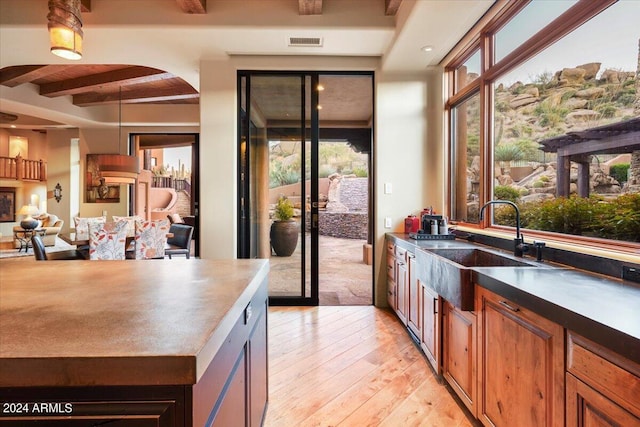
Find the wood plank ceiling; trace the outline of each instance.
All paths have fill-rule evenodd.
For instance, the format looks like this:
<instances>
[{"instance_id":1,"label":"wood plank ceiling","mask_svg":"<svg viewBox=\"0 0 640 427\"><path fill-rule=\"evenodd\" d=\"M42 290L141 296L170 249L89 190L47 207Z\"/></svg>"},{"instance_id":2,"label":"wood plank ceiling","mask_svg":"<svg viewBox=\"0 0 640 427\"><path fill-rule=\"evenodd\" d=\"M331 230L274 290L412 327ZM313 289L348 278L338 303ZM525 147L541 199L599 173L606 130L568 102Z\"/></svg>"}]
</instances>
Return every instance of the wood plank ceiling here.
<instances>
[{"instance_id":1,"label":"wood plank ceiling","mask_svg":"<svg viewBox=\"0 0 640 427\"><path fill-rule=\"evenodd\" d=\"M119 103L125 104L151 103L176 104L199 104L199 94L192 86L182 79L165 71L147 67L126 65L27 65L6 67L0 70L0 84L9 87L30 83L38 86L40 95L48 97L72 96L73 104L81 107ZM207 14L206 0L175 0L178 6L185 14ZM323 0L298 0L299 15L315 15L322 14ZM384 0L385 15L395 15L403 0ZM81 0L82 12L91 12L91 0Z\"/></svg>"}]
</instances>

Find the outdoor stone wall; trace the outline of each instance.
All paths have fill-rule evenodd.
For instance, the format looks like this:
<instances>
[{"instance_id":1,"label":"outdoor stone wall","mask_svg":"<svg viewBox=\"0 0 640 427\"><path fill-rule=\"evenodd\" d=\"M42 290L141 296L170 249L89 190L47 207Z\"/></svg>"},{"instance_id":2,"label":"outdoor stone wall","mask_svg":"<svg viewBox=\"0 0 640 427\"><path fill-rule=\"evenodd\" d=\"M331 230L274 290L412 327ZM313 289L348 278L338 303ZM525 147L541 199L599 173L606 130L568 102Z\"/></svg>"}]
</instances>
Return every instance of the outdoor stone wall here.
<instances>
[{"instance_id":1,"label":"outdoor stone wall","mask_svg":"<svg viewBox=\"0 0 640 427\"><path fill-rule=\"evenodd\" d=\"M341 210L333 211L329 208L319 211L319 234L332 237L367 240L368 236L368 178L340 177L338 190L330 194L330 199L335 196L337 200L330 200L346 210ZM307 214L306 223L306 231L310 230L310 218Z\"/></svg>"}]
</instances>

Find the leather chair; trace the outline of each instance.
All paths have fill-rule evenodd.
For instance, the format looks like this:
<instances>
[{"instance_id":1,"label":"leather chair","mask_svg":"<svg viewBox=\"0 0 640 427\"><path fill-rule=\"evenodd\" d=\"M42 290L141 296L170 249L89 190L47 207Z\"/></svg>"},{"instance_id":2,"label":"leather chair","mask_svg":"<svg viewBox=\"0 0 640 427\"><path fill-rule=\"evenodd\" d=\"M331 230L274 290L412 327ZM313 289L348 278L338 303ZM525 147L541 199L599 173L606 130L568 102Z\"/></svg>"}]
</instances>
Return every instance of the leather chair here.
<instances>
[{"instance_id":1,"label":"leather chair","mask_svg":"<svg viewBox=\"0 0 640 427\"><path fill-rule=\"evenodd\" d=\"M190 251L193 234L193 227L185 224L174 223L170 225L169 233L173 235L173 237L168 238L165 250L165 255L168 255L171 260L172 255L186 255L186 258L190 258Z\"/></svg>"},{"instance_id":2,"label":"leather chair","mask_svg":"<svg viewBox=\"0 0 640 427\"><path fill-rule=\"evenodd\" d=\"M31 239L34 255L36 260L81 260L86 259L81 252L77 250L68 250L49 253L46 252L44 243L42 237L38 235L34 235Z\"/></svg>"}]
</instances>

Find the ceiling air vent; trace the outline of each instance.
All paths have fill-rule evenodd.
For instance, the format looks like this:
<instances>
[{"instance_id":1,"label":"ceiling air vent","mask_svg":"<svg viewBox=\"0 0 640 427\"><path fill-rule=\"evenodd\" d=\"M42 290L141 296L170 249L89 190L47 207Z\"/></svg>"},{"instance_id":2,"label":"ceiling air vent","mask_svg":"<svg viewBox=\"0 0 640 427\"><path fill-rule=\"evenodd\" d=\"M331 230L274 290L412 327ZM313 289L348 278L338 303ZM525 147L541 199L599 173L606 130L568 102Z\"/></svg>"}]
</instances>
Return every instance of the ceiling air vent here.
<instances>
[{"instance_id":1,"label":"ceiling air vent","mask_svg":"<svg viewBox=\"0 0 640 427\"><path fill-rule=\"evenodd\" d=\"M309 47L322 47L322 37L289 37L288 40L288 46Z\"/></svg>"}]
</instances>

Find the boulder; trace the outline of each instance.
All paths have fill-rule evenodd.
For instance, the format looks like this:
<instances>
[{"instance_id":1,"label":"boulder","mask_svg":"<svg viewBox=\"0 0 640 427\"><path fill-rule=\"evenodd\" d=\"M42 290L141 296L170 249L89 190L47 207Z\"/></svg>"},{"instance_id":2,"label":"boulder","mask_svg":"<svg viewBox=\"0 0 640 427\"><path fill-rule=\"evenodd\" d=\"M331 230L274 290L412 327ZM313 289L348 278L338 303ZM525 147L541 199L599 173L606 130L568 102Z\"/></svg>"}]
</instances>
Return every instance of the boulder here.
<instances>
[{"instance_id":1,"label":"boulder","mask_svg":"<svg viewBox=\"0 0 640 427\"><path fill-rule=\"evenodd\" d=\"M619 84L620 80L619 76L620 72L616 70L608 69L602 73L601 79L611 84Z\"/></svg>"},{"instance_id":2,"label":"boulder","mask_svg":"<svg viewBox=\"0 0 640 427\"><path fill-rule=\"evenodd\" d=\"M575 92L575 97L583 99L591 100L596 99L602 97L605 93L605 89L601 87L593 87L582 90Z\"/></svg>"},{"instance_id":3,"label":"boulder","mask_svg":"<svg viewBox=\"0 0 640 427\"><path fill-rule=\"evenodd\" d=\"M585 99L578 99L572 98L565 102L564 107L565 107L572 110L581 109L585 109L588 105L588 101Z\"/></svg>"},{"instance_id":4,"label":"boulder","mask_svg":"<svg viewBox=\"0 0 640 427\"><path fill-rule=\"evenodd\" d=\"M583 68L564 68L560 73L558 79L561 82L566 82L565 85L579 85L584 83L586 72Z\"/></svg>"},{"instance_id":5,"label":"boulder","mask_svg":"<svg viewBox=\"0 0 640 427\"><path fill-rule=\"evenodd\" d=\"M581 65L578 65L576 68L584 69L585 71L584 79L586 80L590 80L595 79L596 76L600 69L601 65L601 63L597 62L594 62L585 64Z\"/></svg>"},{"instance_id":6,"label":"boulder","mask_svg":"<svg viewBox=\"0 0 640 427\"><path fill-rule=\"evenodd\" d=\"M583 109L579 109L581 110L576 110L566 115L566 120L568 123L572 123L588 121L597 119L599 117L599 113L595 111L591 110Z\"/></svg>"},{"instance_id":7,"label":"boulder","mask_svg":"<svg viewBox=\"0 0 640 427\"><path fill-rule=\"evenodd\" d=\"M521 197L521 201L526 203L529 202L536 202L553 199L555 195L548 193L533 193L535 194L531 194L524 196Z\"/></svg>"},{"instance_id":8,"label":"boulder","mask_svg":"<svg viewBox=\"0 0 640 427\"><path fill-rule=\"evenodd\" d=\"M532 95L527 93L523 93L515 97L509 102L509 106L513 109L537 102L538 98Z\"/></svg>"}]
</instances>

